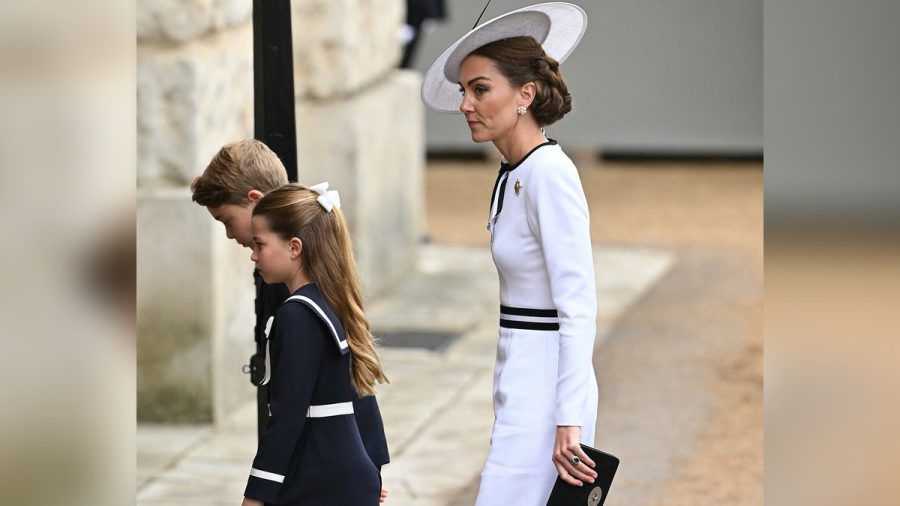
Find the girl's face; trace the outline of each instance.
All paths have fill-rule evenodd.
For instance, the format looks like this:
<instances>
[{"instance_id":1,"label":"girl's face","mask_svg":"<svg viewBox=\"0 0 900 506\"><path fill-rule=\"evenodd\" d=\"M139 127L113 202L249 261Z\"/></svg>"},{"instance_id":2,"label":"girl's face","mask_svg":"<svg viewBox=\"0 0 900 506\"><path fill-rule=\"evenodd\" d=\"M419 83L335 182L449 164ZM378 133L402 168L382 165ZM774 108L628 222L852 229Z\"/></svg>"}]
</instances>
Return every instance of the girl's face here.
<instances>
[{"instance_id":1,"label":"girl's face","mask_svg":"<svg viewBox=\"0 0 900 506\"><path fill-rule=\"evenodd\" d=\"M515 125L518 119L517 109L519 105L530 105L524 101L519 88L511 86L507 78L501 74L493 60L479 55L471 55L464 60L461 66L459 83L462 96L460 110L465 116L474 142L492 141L505 136Z\"/></svg>"},{"instance_id":2,"label":"girl's face","mask_svg":"<svg viewBox=\"0 0 900 506\"><path fill-rule=\"evenodd\" d=\"M269 284L285 283L295 276L300 268L300 253L301 243L297 237L287 241L271 230L267 218L263 216L253 216L251 222L252 236L253 240L251 260L255 262L265 282Z\"/></svg>"}]
</instances>

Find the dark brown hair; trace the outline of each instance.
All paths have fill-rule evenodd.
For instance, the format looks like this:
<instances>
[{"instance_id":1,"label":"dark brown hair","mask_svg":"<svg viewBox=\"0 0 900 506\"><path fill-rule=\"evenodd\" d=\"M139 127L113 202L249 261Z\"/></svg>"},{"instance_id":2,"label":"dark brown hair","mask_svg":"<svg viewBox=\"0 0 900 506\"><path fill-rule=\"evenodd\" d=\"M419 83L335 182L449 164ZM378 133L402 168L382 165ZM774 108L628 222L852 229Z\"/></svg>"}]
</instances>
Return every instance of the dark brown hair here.
<instances>
[{"instance_id":1,"label":"dark brown hair","mask_svg":"<svg viewBox=\"0 0 900 506\"><path fill-rule=\"evenodd\" d=\"M559 63L553 58L545 53L542 47L533 37L524 36L498 40L481 47L469 54L487 57L495 62L499 70L513 86L520 86L533 81L536 87L536 95L529 108L537 121L542 126L549 125L559 120L572 109L572 101L567 86L559 69Z\"/></svg>"},{"instance_id":2,"label":"dark brown hair","mask_svg":"<svg viewBox=\"0 0 900 506\"><path fill-rule=\"evenodd\" d=\"M302 270L318 288L337 315L345 331L345 336L352 352L352 382L358 394L362 396L375 394L374 384L387 382L376 352L369 324L363 310L363 303L348 229L342 212L336 207L329 213L316 201L320 194L297 184L288 184L267 194L254 206L253 216L264 216L270 229L285 241L297 236L303 244L300 259Z\"/></svg>"},{"instance_id":3,"label":"dark brown hair","mask_svg":"<svg viewBox=\"0 0 900 506\"><path fill-rule=\"evenodd\" d=\"M192 200L205 207L215 207L225 204L243 205L248 202L247 193L254 189L266 193L287 184L288 180L284 166L276 154L261 141L253 139L244 139L224 146L217 152L201 175L193 180L191 186Z\"/></svg>"}]
</instances>

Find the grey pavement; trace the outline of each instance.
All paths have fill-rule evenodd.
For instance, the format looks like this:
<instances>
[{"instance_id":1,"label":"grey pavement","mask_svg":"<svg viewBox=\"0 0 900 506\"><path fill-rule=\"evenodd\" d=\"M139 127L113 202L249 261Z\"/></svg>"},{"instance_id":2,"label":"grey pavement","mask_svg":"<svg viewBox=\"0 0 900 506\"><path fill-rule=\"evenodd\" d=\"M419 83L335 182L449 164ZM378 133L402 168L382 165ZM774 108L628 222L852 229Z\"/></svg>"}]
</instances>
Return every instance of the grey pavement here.
<instances>
[{"instance_id":1,"label":"grey pavement","mask_svg":"<svg viewBox=\"0 0 900 506\"><path fill-rule=\"evenodd\" d=\"M396 331L456 333L460 336L445 349L436 352L421 348L381 346L380 355L391 383L380 386L378 396L393 461L383 468L384 487L389 491L388 505L470 505L488 448L492 421L491 388L499 307L497 276L487 248L430 244L422 247L416 270L390 292L370 302L367 312L376 336ZM250 400L220 427L138 425L138 501L139 505L187 504L198 505L239 504L256 443L254 400ZM617 322L669 271L676 259L671 251L650 248L605 246L595 249L598 298L598 348L615 330Z\"/></svg>"},{"instance_id":2,"label":"grey pavement","mask_svg":"<svg viewBox=\"0 0 900 506\"><path fill-rule=\"evenodd\" d=\"M761 286L746 258L732 252L693 249L679 251L667 273L635 304L620 317L595 358L600 394L598 430L601 445L622 459L608 505L638 505L695 506L699 504L762 505L762 463L753 450L745 461L735 457L748 448L762 448L761 372L750 388L736 393L751 399L729 398L735 394L729 386L741 378L740 362L754 349L747 334L757 313L750 301L761 299ZM704 451L700 443L729 429L727 422L717 416L730 410L746 418L741 425L746 432L746 441L728 440L718 452ZM689 465L699 466L697 472L685 472ZM693 488L693 494L684 494L684 488Z\"/></svg>"}]
</instances>

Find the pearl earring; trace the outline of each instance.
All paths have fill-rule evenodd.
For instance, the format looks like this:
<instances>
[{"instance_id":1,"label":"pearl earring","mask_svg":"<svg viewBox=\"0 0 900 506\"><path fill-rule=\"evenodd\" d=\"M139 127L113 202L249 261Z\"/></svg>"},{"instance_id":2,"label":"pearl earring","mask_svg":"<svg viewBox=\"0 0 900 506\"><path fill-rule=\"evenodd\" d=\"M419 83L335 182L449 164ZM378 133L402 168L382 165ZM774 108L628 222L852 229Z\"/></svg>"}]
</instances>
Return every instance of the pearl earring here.
<instances>
[{"instance_id":1,"label":"pearl earring","mask_svg":"<svg viewBox=\"0 0 900 506\"><path fill-rule=\"evenodd\" d=\"M521 105L517 107L517 113L520 115L525 115L527 111L527 109L525 106Z\"/></svg>"}]
</instances>

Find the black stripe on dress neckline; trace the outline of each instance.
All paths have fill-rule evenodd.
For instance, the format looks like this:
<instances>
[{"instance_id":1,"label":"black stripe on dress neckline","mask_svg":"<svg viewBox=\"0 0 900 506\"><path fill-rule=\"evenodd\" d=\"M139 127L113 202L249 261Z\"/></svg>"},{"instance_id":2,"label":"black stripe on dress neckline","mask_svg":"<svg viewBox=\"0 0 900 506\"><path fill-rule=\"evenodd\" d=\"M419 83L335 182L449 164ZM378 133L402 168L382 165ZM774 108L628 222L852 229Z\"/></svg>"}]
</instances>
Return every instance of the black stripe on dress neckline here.
<instances>
[{"instance_id":1,"label":"black stripe on dress neckline","mask_svg":"<svg viewBox=\"0 0 900 506\"><path fill-rule=\"evenodd\" d=\"M547 141L536 146L517 162L513 166L506 162L501 162L501 166L498 173L491 196L491 200L489 209L489 222L499 216L502 210L505 192L506 181L508 177L504 179L504 175L514 170L519 166L533 153L543 146L556 145L557 141L553 139L548 139ZM497 202L497 210L496 214L490 214L493 210L495 201L499 194L499 202ZM498 184L501 191L497 192Z\"/></svg>"},{"instance_id":2,"label":"black stripe on dress neckline","mask_svg":"<svg viewBox=\"0 0 900 506\"><path fill-rule=\"evenodd\" d=\"M518 161L512 165L507 162L501 162L501 168L508 172L514 170L519 166L532 154L540 148L545 146L552 145L556 145L557 141L553 139L548 139L547 141L536 146L532 149L526 154Z\"/></svg>"}]
</instances>

